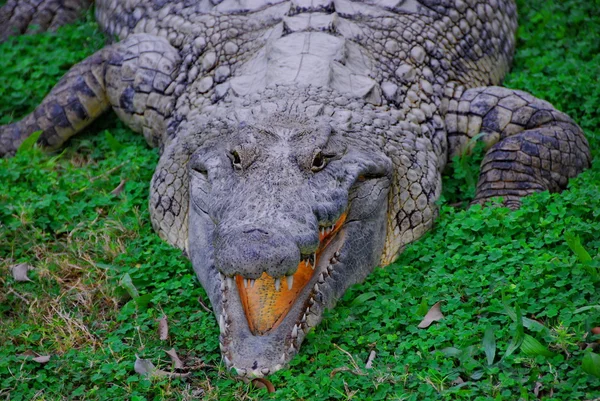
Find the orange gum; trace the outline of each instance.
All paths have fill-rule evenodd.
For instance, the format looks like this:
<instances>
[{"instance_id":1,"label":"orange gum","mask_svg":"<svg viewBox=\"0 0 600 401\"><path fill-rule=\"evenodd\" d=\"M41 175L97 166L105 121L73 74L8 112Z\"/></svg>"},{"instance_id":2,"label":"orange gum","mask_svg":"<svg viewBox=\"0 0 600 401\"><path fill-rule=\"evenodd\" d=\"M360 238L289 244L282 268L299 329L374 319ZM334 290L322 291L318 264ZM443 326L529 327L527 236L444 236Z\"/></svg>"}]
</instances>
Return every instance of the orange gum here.
<instances>
[{"instance_id":1,"label":"orange gum","mask_svg":"<svg viewBox=\"0 0 600 401\"><path fill-rule=\"evenodd\" d=\"M283 320L306 285L312 278L314 271L307 262L301 261L293 277L293 285L291 290L287 288L287 282L285 278L281 278L281 288L277 292L275 288L275 279L264 272L255 282L253 286L244 287L244 278L240 275L235 276L240 297L247 319L250 331L255 335L263 335L276 328ZM325 235L319 234L320 243L316 255L316 265L321 254L334 237L344 223L347 214L343 213L334 226L334 228L330 233Z\"/></svg>"}]
</instances>

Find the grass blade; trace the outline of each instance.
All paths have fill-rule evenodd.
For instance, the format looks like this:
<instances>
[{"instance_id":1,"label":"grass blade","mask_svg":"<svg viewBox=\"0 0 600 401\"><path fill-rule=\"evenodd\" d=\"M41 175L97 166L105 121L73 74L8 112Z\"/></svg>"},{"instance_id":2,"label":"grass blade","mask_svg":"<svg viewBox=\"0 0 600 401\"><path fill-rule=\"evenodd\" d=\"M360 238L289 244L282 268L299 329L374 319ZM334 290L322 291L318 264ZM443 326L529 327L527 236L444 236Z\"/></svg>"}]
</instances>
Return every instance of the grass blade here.
<instances>
[{"instance_id":1,"label":"grass blade","mask_svg":"<svg viewBox=\"0 0 600 401\"><path fill-rule=\"evenodd\" d=\"M565 238L567 243L569 247L575 254L578 258L580 262L584 263L591 262L592 258L586 250L581 243L580 237L575 235L571 233L565 232Z\"/></svg>"},{"instance_id":2,"label":"grass blade","mask_svg":"<svg viewBox=\"0 0 600 401\"><path fill-rule=\"evenodd\" d=\"M124 146L107 130L106 129L105 134L106 138L110 148L115 152L117 153L121 150L122 150Z\"/></svg>"},{"instance_id":3,"label":"grass blade","mask_svg":"<svg viewBox=\"0 0 600 401\"><path fill-rule=\"evenodd\" d=\"M600 378L600 355L594 353L590 351L585 354L583 358L582 364L582 368L585 372L598 378Z\"/></svg>"},{"instance_id":4,"label":"grass blade","mask_svg":"<svg viewBox=\"0 0 600 401\"><path fill-rule=\"evenodd\" d=\"M511 355L520 347L523 342L525 336L524 331L523 321L520 307L517 305L514 310L515 316L515 320L516 326L514 335L502 359L504 359Z\"/></svg>"},{"instance_id":5,"label":"grass blade","mask_svg":"<svg viewBox=\"0 0 600 401\"><path fill-rule=\"evenodd\" d=\"M525 333L521 347L521 349L526 355L534 357L540 355L547 357L553 357L555 354L533 337Z\"/></svg>"},{"instance_id":6,"label":"grass blade","mask_svg":"<svg viewBox=\"0 0 600 401\"><path fill-rule=\"evenodd\" d=\"M121 279L120 282L120 286L124 288L131 297L135 299L139 297L139 293L137 289L133 283L131 278L129 274L125 273Z\"/></svg>"},{"instance_id":7,"label":"grass blade","mask_svg":"<svg viewBox=\"0 0 600 401\"><path fill-rule=\"evenodd\" d=\"M32 150L34 146L41 135L43 131L39 130L34 132L27 138L22 142L17 151L17 154L20 154L25 153Z\"/></svg>"},{"instance_id":8,"label":"grass blade","mask_svg":"<svg viewBox=\"0 0 600 401\"><path fill-rule=\"evenodd\" d=\"M496 343L494 329L491 325L486 328L483 339L483 345L485 354L486 354L488 365L493 365L496 353Z\"/></svg>"}]
</instances>

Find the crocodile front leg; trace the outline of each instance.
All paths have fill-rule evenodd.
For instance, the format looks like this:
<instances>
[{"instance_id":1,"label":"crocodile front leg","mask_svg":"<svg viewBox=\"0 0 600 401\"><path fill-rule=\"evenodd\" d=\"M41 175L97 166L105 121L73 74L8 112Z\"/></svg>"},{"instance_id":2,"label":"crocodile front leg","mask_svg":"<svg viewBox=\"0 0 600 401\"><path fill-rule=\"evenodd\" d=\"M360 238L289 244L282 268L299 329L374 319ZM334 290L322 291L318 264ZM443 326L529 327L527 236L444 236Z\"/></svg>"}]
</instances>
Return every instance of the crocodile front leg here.
<instances>
[{"instance_id":1,"label":"crocodile front leg","mask_svg":"<svg viewBox=\"0 0 600 401\"><path fill-rule=\"evenodd\" d=\"M83 129L111 106L118 115L132 130L143 133L148 143L152 146L161 145L166 129L166 121L172 112L176 85L175 80L180 62L179 53L165 39L145 34L133 35L122 42L106 47L70 69L33 112L17 122L4 126L0 126L0 157L14 154L19 145L33 132L43 130L38 143L48 150L57 149L70 137Z\"/></svg>"},{"instance_id":2,"label":"crocodile front leg","mask_svg":"<svg viewBox=\"0 0 600 401\"><path fill-rule=\"evenodd\" d=\"M457 88L453 97L448 103L448 111L445 118L451 157L462 153L469 147L474 138L485 141L490 147L483 160L474 203L482 204L495 197L502 197L506 206L513 208L519 207L523 196L542 191L558 192L565 188L569 180L590 166L591 160L588 143L579 127L565 114L557 110L547 102L521 91L493 86L464 90Z\"/></svg>"}]
</instances>

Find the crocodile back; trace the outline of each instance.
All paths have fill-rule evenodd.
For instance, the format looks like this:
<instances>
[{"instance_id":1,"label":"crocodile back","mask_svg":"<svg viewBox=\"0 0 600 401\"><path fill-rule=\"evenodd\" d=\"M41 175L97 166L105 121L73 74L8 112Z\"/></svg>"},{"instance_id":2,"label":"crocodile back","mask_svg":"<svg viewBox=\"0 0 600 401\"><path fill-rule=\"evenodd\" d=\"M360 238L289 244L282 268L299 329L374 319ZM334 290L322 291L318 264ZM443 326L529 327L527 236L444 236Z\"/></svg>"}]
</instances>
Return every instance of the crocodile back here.
<instances>
[{"instance_id":1,"label":"crocodile back","mask_svg":"<svg viewBox=\"0 0 600 401\"><path fill-rule=\"evenodd\" d=\"M390 104L402 105L414 82L429 81L433 92L440 93L447 82L455 81L467 87L498 84L508 70L514 47L514 35L516 28L516 7L512 1L446 0L371 0L363 1L341 0L206 0L198 1L132 0L126 1L102 0L97 2L97 17L102 27L110 36L122 39L134 33L148 33L165 37L180 51L188 67L183 69L190 82L198 77L205 79L199 93L207 93L217 85L224 83L238 95L253 93L271 84L308 84L328 87L362 98L375 105ZM220 93L209 93L214 102Z\"/></svg>"}]
</instances>

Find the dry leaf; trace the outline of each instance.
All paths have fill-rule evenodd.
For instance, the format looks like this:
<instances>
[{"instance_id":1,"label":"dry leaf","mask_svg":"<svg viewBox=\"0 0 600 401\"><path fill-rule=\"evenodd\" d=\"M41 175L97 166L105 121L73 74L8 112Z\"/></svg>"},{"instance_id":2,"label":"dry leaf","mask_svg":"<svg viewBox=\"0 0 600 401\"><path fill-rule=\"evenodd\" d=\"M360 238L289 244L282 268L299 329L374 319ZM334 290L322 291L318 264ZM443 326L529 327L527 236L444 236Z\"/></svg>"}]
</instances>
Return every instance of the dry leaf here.
<instances>
[{"instance_id":1,"label":"dry leaf","mask_svg":"<svg viewBox=\"0 0 600 401\"><path fill-rule=\"evenodd\" d=\"M50 356L48 355L46 356L39 356L32 359L32 360L41 364L45 364L46 363L50 360Z\"/></svg>"},{"instance_id":2,"label":"dry leaf","mask_svg":"<svg viewBox=\"0 0 600 401\"><path fill-rule=\"evenodd\" d=\"M10 268L11 271L14 279L19 282L21 282L32 281L32 280L28 278L27 274L29 270L33 270L33 267L31 265L24 263L20 263L22 264L15 265Z\"/></svg>"},{"instance_id":3,"label":"dry leaf","mask_svg":"<svg viewBox=\"0 0 600 401\"><path fill-rule=\"evenodd\" d=\"M174 365L175 370L176 369L180 369L184 368L184 364L178 356L174 348L171 348L173 349L163 351L170 357L170 358Z\"/></svg>"},{"instance_id":4,"label":"dry leaf","mask_svg":"<svg viewBox=\"0 0 600 401\"><path fill-rule=\"evenodd\" d=\"M111 191L111 194L117 196L122 192L125 186L127 180L123 179L116 188Z\"/></svg>"},{"instance_id":5,"label":"dry leaf","mask_svg":"<svg viewBox=\"0 0 600 401\"><path fill-rule=\"evenodd\" d=\"M271 393L275 392L275 389L272 383L268 380L264 378L256 378L252 380L252 384L257 388L266 388L269 393Z\"/></svg>"},{"instance_id":6,"label":"dry leaf","mask_svg":"<svg viewBox=\"0 0 600 401\"><path fill-rule=\"evenodd\" d=\"M150 360L144 359L140 359L136 354L136 360L134 364L134 368L135 372L143 376L150 376L156 369L156 368Z\"/></svg>"},{"instance_id":7,"label":"dry leaf","mask_svg":"<svg viewBox=\"0 0 600 401\"><path fill-rule=\"evenodd\" d=\"M33 357L30 359L38 363L43 364L47 363L50 359L51 357L52 356L48 355L43 356L33 351L29 350L28 350L18 355L28 358Z\"/></svg>"},{"instance_id":8,"label":"dry leaf","mask_svg":"<svg viewBox=\"0 0 600 401\"><path fill-rule=\"evenodd\" d=\"M191 375L191 373L175 373L169 372L156 368L154 364L150 360L146 359L140 359L136 354L136 360L134 364L134 368L135 372L139 374L150 378L157 377L167 377L171 378L180 377L187 377Z\"/></svg>"},{"instance_id":9,"label":"dry leaf","mask_svg":"<svg viewBox=\"0 0 600 401\"><path fill-rule=\"evenodd\" d=\"M422 329L429 327L432 323L440 320L444 318L440 308L441 302L437 302L427 313L423 319L417 327Z\"/></svg>"},{"instance_id":10,"label":"dry leaf","mask_svg":"<svg viewBox=\"0 0 600 401\"><path fill-rule=\"evenodd\" d=\"M540 390L541 390L543 386L541 382L539 381L538 380L535 384L534 389L533 391L535 396L538 398L540 398ZM542 375L538 375L538 379L542 379Z\"/></svg>"},{"instance_id":11,"label":"dry leaf","mask_svg":"<svg viewBox=\"0 0 600 401\"><path fill-rule=\"evenodd\" d=\"M162 318L158 319L159 325L159 339L163 341L168 339L168 334L169 330L168 327L167 316L163 314Z\"/></svg>"},{"instance_id":12,"label":"dry leaf","mask_svg":"<svg viewBox=\"0 0 600 401\"><path fill-rule=\"evenodd\" d=\"M370 353L365 366L366 369L371 369L372 367L373 360L374 360L376 356L376 353L373 349Z\"/></svg>"}]
</instances>

